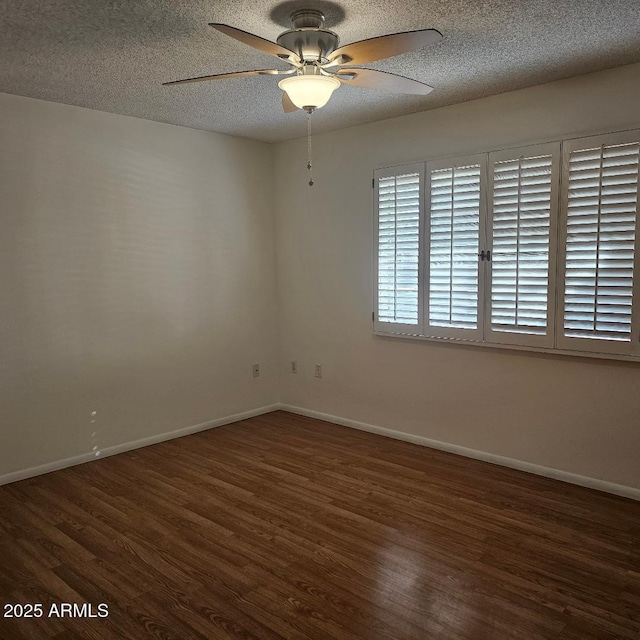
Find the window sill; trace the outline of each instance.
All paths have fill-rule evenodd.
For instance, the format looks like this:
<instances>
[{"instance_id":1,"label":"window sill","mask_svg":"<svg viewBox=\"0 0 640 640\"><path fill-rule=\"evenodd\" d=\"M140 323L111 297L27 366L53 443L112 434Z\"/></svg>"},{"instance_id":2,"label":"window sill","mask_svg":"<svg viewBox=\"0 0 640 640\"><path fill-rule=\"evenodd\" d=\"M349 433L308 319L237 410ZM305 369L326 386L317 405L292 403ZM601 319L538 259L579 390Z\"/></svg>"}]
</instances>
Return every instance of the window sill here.
<instances>
[{"instance_id":1,"label":"window sill","mask_svg":"<svg viewBox=\"0 0 640 640\"><path fill-rule=\"evenodd\" d=\"M640 355L632 354L615 354L592 351L560 349L555 348L485 342L455 338L443 338L391 332L374 329L373 334L378 337L408 340L416 340L444 344L456 344L475 347L513 351L519 351L585 358L640 363Z\"/></svg>"}]
</instances>

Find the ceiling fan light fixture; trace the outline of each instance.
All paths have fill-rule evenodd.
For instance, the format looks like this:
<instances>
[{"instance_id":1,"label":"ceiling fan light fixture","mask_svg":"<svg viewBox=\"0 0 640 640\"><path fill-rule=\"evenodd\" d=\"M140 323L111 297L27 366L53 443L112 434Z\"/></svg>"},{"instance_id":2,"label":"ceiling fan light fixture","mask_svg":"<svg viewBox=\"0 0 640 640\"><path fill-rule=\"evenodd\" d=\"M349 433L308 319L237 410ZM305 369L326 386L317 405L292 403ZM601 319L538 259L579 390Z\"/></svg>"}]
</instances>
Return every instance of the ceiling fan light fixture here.
<instances>
[{"instance_id":1,"label":"ceiling fan light fixture","mask_svg":"<svg viewBox=\"0 0 640 640\"><path fill-rule=\"evenodd\" d=\"M310 108L320 108L327 104L332 94L341 84L339 80L332 77L320 75L298 75L281 80L277 85L284 91L285 91L295 106L301 109Z\"/></svg>"}]
</instances>

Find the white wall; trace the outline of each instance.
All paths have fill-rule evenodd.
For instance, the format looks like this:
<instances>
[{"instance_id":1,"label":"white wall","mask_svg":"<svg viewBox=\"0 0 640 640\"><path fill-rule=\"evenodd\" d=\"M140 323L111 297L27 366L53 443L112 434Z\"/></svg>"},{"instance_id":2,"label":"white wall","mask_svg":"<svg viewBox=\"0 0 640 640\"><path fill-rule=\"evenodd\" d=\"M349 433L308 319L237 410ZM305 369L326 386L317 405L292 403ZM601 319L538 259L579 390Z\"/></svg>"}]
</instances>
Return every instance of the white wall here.
<instances>
[{"instance_id":1,"label":"white wall","mask_svg":"<svg viewBox=\"0 0 640 640\"><path fill-rule=\"evenodd\" d=\"M272 148L265 144L0 93L0 475L202 423L278 401L276 301L271 178ZM261 363L261 377L252 378L251 364Z\"/></svg>"},{"instance_id":2,"label":"white wall","mask_svg":"<svg viewBox=\"0 0 640 640\"><path fill-rule=\"evenodd\" d=\"M432 111L318 136L314 140L315 187L307 187L305 140L275 146L275 192L271 184L272 148L264 144L0 93L0 476L240 413L279 401L304 408L640 489L640 365L373 337L371 330L372 290L372 170L378 166L481 151L548 139L640 126L640 64ZM313 363L323 363L324 378L313 378ZM262 364L261 378L251 378L252 363ZM288 373L289 360L298 360L299 374Z\"/></svg>"},{"instance_id":3,"label":"white wall","mask_svg":"<svg viewBox=\"0 0 640 640\"><path fill-rule=\"evenodd\" d=\"M306 140L297 140L276 146L276 208L282 383L281 399L285 403L605 481L640 489L640 365L634 364L376 337L372 336L372 172L375 167L491 150L542 140L640 127L640 64L620 68L431 111L317 136L314 140L314 188L308 187L305 172ZM323 363L324 378L313 378L313 363ZM290 360L298 361L299 374L289 374Z\"/></svg>"}]
</instances>

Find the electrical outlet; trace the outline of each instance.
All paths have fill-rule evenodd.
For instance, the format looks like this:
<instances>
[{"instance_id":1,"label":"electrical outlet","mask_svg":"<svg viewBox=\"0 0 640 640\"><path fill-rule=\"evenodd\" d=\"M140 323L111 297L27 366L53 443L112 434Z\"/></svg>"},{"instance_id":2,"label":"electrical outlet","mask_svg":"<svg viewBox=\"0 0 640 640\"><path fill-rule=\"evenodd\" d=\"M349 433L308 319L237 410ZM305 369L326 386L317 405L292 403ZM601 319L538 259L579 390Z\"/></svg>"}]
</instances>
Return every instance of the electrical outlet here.
<instances>
[{"instance_id":1,"label":"electrical outlet","mask_svg":"<svg viewBox=\"0 0 640 640\"><path fill-rule=\"evenodd\" d=\"M259 377L260 375L260 365L258 364L254 364L253 367L253 377Z\"/></svg>"},{"instance_id":2,"label":"electrical outlet","mask_svg":"<svg viewBox=\"0 0 640 640\"><path fill-rule=\"evenodd\" d=\"M316 364L314 369L315 375L315 377L320 378L322 378L322 365L318 364Z\"/></svg>"},{"instance_id":3,"label":"electrical outlet","mask_svg":"<svg viewBox=\"0 0 640 640\"><path fill-rule=\"evenodd\" d=\"M291 361L290 366L290 372L293 374L297 374L297 362L295 361Z\"/></svg>"}]
</instances>

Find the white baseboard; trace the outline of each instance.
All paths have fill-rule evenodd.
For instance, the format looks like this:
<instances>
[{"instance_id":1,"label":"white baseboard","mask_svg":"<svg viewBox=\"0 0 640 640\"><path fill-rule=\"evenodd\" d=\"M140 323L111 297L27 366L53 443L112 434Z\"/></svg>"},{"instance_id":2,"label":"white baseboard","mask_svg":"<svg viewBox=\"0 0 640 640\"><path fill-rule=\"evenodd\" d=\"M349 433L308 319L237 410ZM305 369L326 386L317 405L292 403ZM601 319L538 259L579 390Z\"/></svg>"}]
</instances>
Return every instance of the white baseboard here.
<instances>
[{"instance_id":1,"label":"white baseboard","mask_svg":"<svg viewBox=\"0 0 640 640\"><path fill-rule=\"evenodd\" d=\"M279 408L284 411L318 419L340 425L378 434L424 446L491 463L585 487L629 498L640 501L640 489L579 475L564 471L509 458L419 436L357 421L285 404L280 404Z\"/></svg>"},{"instance_id":2,"label":"white baseboard","mask_svg":"<svg viewBox=\"0 0 640 640\"><path fill-rule=\"evenodd\" d=\"M276 403L222 418L102 449L97 457L95 452L89 452L68 458L13 472L0 476L0 486L102 458L236 422L275 411L281 410L393 438L518 470L640 501L640 489L596 479L468 448L337 416L282 403Z\"/></svg>"},{"instance_id":3,"label":"white baseboard","mask_svg":"<svg viewBox=\"0 0 640 640\"><path fill-rule=\"evenodd\" d=\"M273 404L199 424L156 435L130 442L116 445L99 450L99 456L94 452L89 452L68 458L13 472L0 476L0 486L55 471L72 466L162 442L206 430L222 426L281 409L279 404Z\"/></svg>"}]
</instances>

